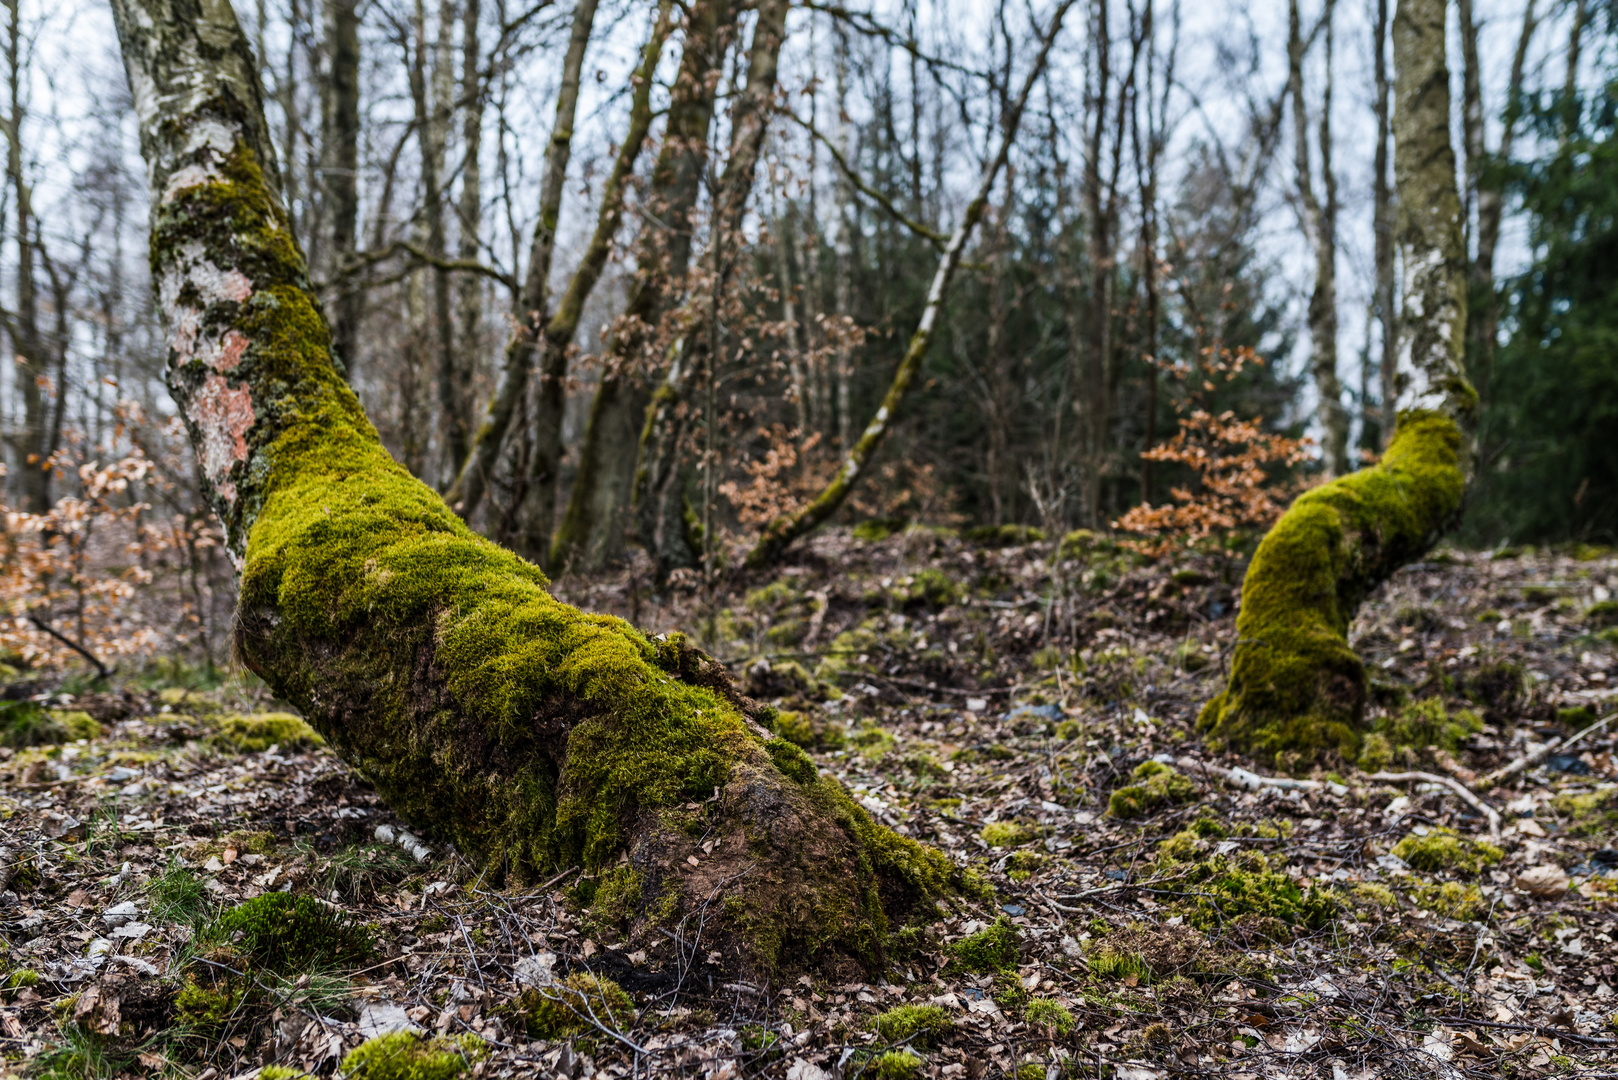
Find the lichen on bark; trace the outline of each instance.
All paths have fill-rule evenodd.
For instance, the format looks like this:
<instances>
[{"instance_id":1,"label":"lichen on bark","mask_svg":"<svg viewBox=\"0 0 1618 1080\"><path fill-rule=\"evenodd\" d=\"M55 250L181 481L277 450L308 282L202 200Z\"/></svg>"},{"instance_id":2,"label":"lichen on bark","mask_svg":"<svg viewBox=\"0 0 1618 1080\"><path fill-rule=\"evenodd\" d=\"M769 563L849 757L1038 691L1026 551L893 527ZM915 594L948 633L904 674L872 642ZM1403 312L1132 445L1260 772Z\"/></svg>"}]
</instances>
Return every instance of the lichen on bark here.
<instances>
[{"instance_id":1,"label":"lichen on bark","mask_svg":"<svg viewBox=\"0 0 1618 1080\"><path fill-rule=\"evenodd\" d=\"M229 7L203 10L212 45L199 39L198 7L173 0L119 0L119 34L142 108L142 144L155 180L151 255L169 347L168 384L205 459L212 439L228 438L228 452L205 471L241 575L237 653L413 826L435 830L498 876L527 880L571 865L594 871L626 859L642 880L638 910L616 913L654 958L673 949L658 927L727 895L707 919L703 949L721 952L726 968L767 975L784 967L880 967L891 923L935 916L934 901L973 884L940 854L879 826L836 784L770 742L763 710L736 693L723 669L678 638L650 639L619 618L583 613L552 598L542 571L476 534L433 492L390 458L330 356L330 338L272 180L260 164L267 154L254 84L209 77L210 64L251 62ZM216 377L251 411L251 424L202 406ZM187 94L167 93L175 57L188 58Z\"/></svg>"}]
</instances>

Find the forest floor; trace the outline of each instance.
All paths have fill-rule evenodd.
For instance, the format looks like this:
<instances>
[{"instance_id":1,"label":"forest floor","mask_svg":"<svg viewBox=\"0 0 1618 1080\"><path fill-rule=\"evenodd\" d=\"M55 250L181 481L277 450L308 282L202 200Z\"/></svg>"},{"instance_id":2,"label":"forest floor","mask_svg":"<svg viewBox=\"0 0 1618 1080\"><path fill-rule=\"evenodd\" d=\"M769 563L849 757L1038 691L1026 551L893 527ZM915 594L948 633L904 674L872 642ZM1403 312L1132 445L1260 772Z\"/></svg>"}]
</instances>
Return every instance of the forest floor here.
<instances>
[{"instance_id":1,"label":"forest floor","mask_svg":"<svg viewBox=\"0 0 1618 1080\"><path fill-rule=\"evenodd\" d=\"M529 890L489 886L433 836L411 837L365 784L249 680L187 686L149 674L110 689L34 672L16 677L0 705L13 746L0 750L0 1075L284 1077L315 1073L423 1080L454 1076L828 1078L1286 1077L1503 1076L1618 1077L1618 790L1612 729L1599 727L1618 692L1618 558L1611 552L1441 552L1403 571L1365 605L1351 637L1374 674L1374 734L1360 760L1312 773L1313 787L1278 787L1228 769L1276 778L1278 765L1213 753L1194 731L1198 709L1218 688L1233 639L1234 567L1200 557L1146 564L1101 542L1070 544L1064 556L1013 532L972 541L916 529L869 541L825 535L773 579L654 597L630 573L558 585L564 599L704 639L754 695L778 705L777 732L804 746L880 820L979 870L994 896L956 905L923 932L896 936L890 968L865 983L708 984L645 970L578 908L591 883L568 873ZM282 933L291 964L248 964L253 945L284 931L274 920L232 921L233 906L278 890L304 897L343 949L310 952ZM1379 770L1428 772L1482 790L1484 774L1583 728L1582 736L1482 793L1500 828L1444 783L1370 779ZM632 999L607 999L588 1024L556 1009L560 973L611 973Z\"/></svg>"}]
</instances>

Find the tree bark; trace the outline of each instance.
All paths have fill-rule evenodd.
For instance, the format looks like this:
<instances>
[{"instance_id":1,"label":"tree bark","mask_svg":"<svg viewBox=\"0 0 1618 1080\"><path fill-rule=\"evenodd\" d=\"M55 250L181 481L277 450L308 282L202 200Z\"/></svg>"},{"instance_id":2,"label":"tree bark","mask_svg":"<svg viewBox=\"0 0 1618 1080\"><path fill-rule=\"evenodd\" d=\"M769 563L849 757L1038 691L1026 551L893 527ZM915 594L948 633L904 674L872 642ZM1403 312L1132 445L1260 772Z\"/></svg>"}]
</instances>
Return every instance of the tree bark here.
<instances>
[{"instance_id":1,"label":"tree bark","mask_svg":"<svg viewBox=\"0 0 1618 1080\"><path fill-rule=\"evenodd\" d=\"M480 233L482 214L480 157L484 99L480 66L481 53L479 44L480 0L462 0L462 74L460 91L462 114L462 173L458 215L458 254L463 262L476 264L480 259ZM458 403L462 411L463 432L471 402L470 389L481 350L483 293L484 283L480 274L462 273L457 279L459 340L456 363L464 381ZM467 456L465 448L461 457L454 458L449 465L457 479ZM469 432L461 437L469 442Z\"/></svg>"},{"instance_id":2,"label":"tree bark","mask_svg":"<svg viewBox=\"0 0 1618 1080\"><path fill-rule=\"evenodd\" d=\"M1328 477L1342 476L1350 471L1348 459L1349 416L1341 401L1342 391L1338 373L1336 289L1336 184L1331 167L1330 86L1333 2L1328 0L1325 10L1328 76L1325 83L1319 129L1323 177L1327 196L1324 205L1316 195L1312 175L1308 115L1303 76L1305 54L1298 0L1289 0L1289 90L1293 107L1296 181L1305 216L1305 231L1315 256L1315 280L1306 316L1311 338L1311 366L1318 396L1323 436L1323 454Z\"/></svg>"},{"instance_id":3,"label":"tree bark","mask_svg":"<svg viewBox=\"0 0 1618 1080\"><path fill-rule=\"evenodd\" d=\"M837 473L816 498L795 513L778 517L765 527L746 560L747 567L757 569L773 565L793 542L819 527L839 509L885 437L926 355L948 286L960 262L966 242L985 211L998 174L1004 168L1032 90L1045 65L1064 18L1076 0L1063 0L1056 10L1033 65L1018 95L1002 120L1002 137L997 151L985 169L978 188L944 250L932 280L923 312L883 402L858 439L848 450Z\"/></svg>"},{"instance_id":4,"label":"tree bark","mask_svg":"<svg viewBox=\"0 0 1618 1080\"><path fill-rule=\"evenodd\" d=\"M1376 438L1362 440L1365 448L1380 451L1393 430L1396 394L1397 346L1396 278L1394 248L1394 206L1389 174L1388 152L1391 134L1390 85L1387 68L1389 0L1378 0L1373 31L1374 109L1376 121L1377 141L1373 156L1374 304L1381 332L1379 363L1379 403Z\"/></svg>"},{"instance_id":5,"label":"tree bark","mask_svg":"<svg viewBox=\"0 0 1618 1080\"><path fill-rule=\"evenodd\" d=\"M543 333L526 347L542 349L528 434L529 456L525 467L515 529L518 551L535 561L548 558L562 452L562 432L569 353L585 305L605 266L622 220L626 188L652 123L651 93L655 71L670 30L671 0L662 0L637 73L628 126L603 192L592 239Z\"/></svg>"},{"instance_id":6,"label":"tree bark","mask_svg":"<svg viewBox=\"0 0 1618 1080\"><path fill-rule=\"evenodd\" d=\"M226 0L113 0L116 22L134 97L153 198L151 252L167 352L166 380L199 456L208 500L225 525L225 546L241 572L236 646L244 662L304 715L410 824L436 830L498 876L530 879L569 865L604 872L600 910L658 965L674 963L672 934L657 932L701 908L707 917L698 956L719 954L718 967L760 977L815 967L831 974L881 967L888 929L902 920L936 918L935 900L968 883L942 855L876 825L837 782L818 776L810 759L752 722L764 712L734 692L723 670L675 638L648 639L617 618L587 615L552 599L540 570L471 532L434 492L392 461L330 358L330 338L281 202L249 48Z\"/></svg>"},{"instance_id":7,"label":"tree bark","mask_svg":"<svg viewBox=\"0 0 1618 1080\"><path fill-rule=\"evenodd\" d=\"M1477 397L1463 370L1463 344L1466 326L1466 261L1450 123L1449 72L1445 56L1445 0L1400 0L1393 28L1395 71L1395 166L1405 309L1401 317L1398 427L1380 463L1301 495L1260 543L1244 580L1230 680L1225 691L1206 705L1198 721L1214 741L1293 768L1322 757L1356 758L1364 725L1366 670L1346 641L1348 626L1363 599L1398 568L1427 551L1458 518L1472 470Z\"/></svg>"},{"instance_id":8,"label":"tree bark","mask_svg":"<svg viewBox=\"0 0 1618 1080\"><path fill-rule=\"evenodd\" d=\"M650 395L643 381L660 366L644 357L687 274L693 241L692 216L701 188L720 67L738 12L731 0L702 0L691 8L681 66L671 95L664 144L652 174L648 206L639 237L637 272L626 307L607 346L601 382L593 399L580 452L579 466L564 515L553 539L547 565L554 573L598 569L622 550L623 513L629 506L640 438Z\"/></svg>"},{"instance_id":9,"label":"tree bark","mask_svg":"<svg viewBox=\"0 0 1618 1080\"><path fill-rule=\"evenodd\" d=\"M326 31L329 72L324 84L329 97L323 110L322 158L328 163L324 177L328 207L331 251L327 262L336 269L339 283L332 329L334 351L350 383L356 378L357 339L363 293L351 274L345 273L355 254L358 225L359 68L360 58L358 0L326 0Z\"/></svg>"},{"instance_id":10,"label":"tree bark","mask_svg":"<svg viewBox=\"0 0 1618 1080\"><path fill-rule=\"evenodd\" d=\"M39 327L38 288L35 276L35 220L32 213L31 188L25 175L22 138L26 114L19 0L6 0L7 22L6 54L9 103L5 132L7 143L7 173L14 199L17 260L15 288L16 313L5 321L15 355L14 379L24 406L21 430L11 438L19 467L22 509L41 515L50 509L50 472L46 464L54 447L47 445L47 403L42 385L47 378L48 365L44 337Z\"/></svg>"}]
</instances>

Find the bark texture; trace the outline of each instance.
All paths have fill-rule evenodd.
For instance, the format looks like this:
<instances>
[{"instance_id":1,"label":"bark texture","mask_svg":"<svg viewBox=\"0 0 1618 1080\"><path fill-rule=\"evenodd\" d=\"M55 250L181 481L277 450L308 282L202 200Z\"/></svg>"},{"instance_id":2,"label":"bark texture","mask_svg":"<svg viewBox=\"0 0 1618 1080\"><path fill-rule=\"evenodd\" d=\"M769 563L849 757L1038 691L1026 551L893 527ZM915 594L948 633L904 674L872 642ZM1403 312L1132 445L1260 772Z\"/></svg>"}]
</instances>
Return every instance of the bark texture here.
<instances>
[{"instance_id":1,"label":"bark texture","mask_svg":"<svg viewBox=\"0 0 1618 1080\"><path fill-rule=\"evenodd\" d=\"M1395 96L1395 172L1399 203L1398 237L1405 269L1400 344L1400 412L1392 441L1378 464L1300 495L1260 544L1244 581L1230 681L1226 690L1205 707L1198 722L1215 741L1291 767L1333 754L1356 757L1363 730L1366 677L1363 664L1347 643L1348 626L1363 599L1399 567L1423 554L1458 518L1472 466L1476 396L1461 366L1466 316L1466 267L1454 157L1449 135L1450 101L1444 30L1445 0L1401 0L1394 23Z\"/></svg>"},{"instance_id":2,"label":"bark texture","mask_svg":"<svg viewBox=\"0 0 1618 1080\"><path fill-rule=\"evenodd\" d=\"M713 949L726 969L766 976L787 968L880 968L888 932L900 920L935 916L934 899L968 884L941 854L884 830L794 746L769 737L752 718L764 712L736 694L721 668L674 638L648 639L619 619L582 613L551 598L540 570L471 532L437 495L391 459L330 358L330 340L279 197L250 54L228 0L114 0L115 17L139 117L153 195L151 253L168 353L166 381L186 421L240 578L239 654L414 826L436 830L498 873L525 879L571 864L604 871L596 911L658 960L671 960L670 928L723 891L727 902L708 906L699 956ZM699 868L685 862L702 836L718 840Z\"/></svg>"}]
</instances>

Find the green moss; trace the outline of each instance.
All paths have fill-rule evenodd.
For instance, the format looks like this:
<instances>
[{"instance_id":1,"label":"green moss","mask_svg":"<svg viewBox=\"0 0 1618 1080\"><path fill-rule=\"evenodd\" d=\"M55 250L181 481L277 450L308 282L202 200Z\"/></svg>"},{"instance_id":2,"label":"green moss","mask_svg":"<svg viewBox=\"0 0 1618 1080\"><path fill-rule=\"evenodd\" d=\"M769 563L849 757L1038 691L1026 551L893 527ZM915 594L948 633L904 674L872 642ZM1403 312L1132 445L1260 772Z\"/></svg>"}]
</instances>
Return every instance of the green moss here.
<instances>
[{"instance_id":1,"label":"green moss","mask_svg":"<svg viewBox=\"0 0 1618 1080\"><path fill-rule=\"evenodd\" d=\"M1147 761L1136 767L1131 774L1133 779L1142 782L1121 787L1111 793L1107 812L1109 816L1122 819L1145 817L1165 807L1180 805L1190 801L1198 795L1199 790L1195 782L1157 761Z\"/></svg>"},{"instance_id":2,"label":"green moss","mask_svg":"<svg viewBox=\"0 0 1618 1080\"><path fill-rule=\"evenodd\" d=\"M261 713L247 715L237 714L227 715L221 718L216 740L221 744L242 753L256 753L264 751L275 745L290 749L322 745L322 739L301 717L288 713Z\"/></svg>"},{"instance_id":3,"label":"green moss","mask_svg":"<svg viewBox=\"0 0 1618 1080\"><path fill-rule=\"evenodd\" d=\"M872 1058L866 1064L862 1074L880 1080L911 1080L920 1072L923 1062L919 1056L905 1049L884 1052Z\"/></svg>"},{"instance_id":4,"label":"green moss","mask_svg":"<svg viewBox=\"0 0 1618 1080\"><path fill-rule=\"evenodd\" d=\"M937 568L927 568L900 582L903 601L908 605L919 605L940 609L958 603L964 594L964 588Z\"/></svg>"},{"instance_id":5,"label":"green moss","mask_svg":"<svg viewBox=\"0 0 1618 1080\"><path fill-rule=\"evenodd\" d=\"M937 1041L951 1030L953 1024L949 1013L938 1005L902 1005L877 1015L870 1021L872 1029L887 1043L900 1043L913 1038L917 1045L935 1045Z\"/></svg>"},{"instance_id":6,"label":"green moss","mask_svg":"<svg viewBox=\"0 0 1618 1080\"><path fill-rule=\"evenodd\" d=\"M102 725L87 712L76 710L50 710L51 718L65 730L68 740L91 739L100 738L103 733Z\"/></svg>"},{"instance_id":7,"label":"green moss","mask_svg":"<svg viewBox=\"0 0 1618 1080\"><path fill-rule=\"evenodd\" d=\"M1363 907L1385 910L1398 910L1399 904L1396 894L1386 886L1375 883L1362 883L1354 886L1351 892L1352 897Z\"/></svg>"},{"instance_id":8,"label":"green moss","mask_svg":"<svg viewBox=\"0 0 1618 1080\"><path fill-rule=\"evenodd\" d=\"M815 750L826 752L842 749L846 741L842 725L827 722L804 712L782 711L776 714L774 729L777 736L806 750Z\"/></svg>"},{"instance_id":9,"label":"green moss","mask_svg":"<svg viewBox=\"0 0 1618 1080\"><path fill-rule=\"evenodd\" d=\"M1031 526L1011 524L979 526L967 529L962 534L963 539L978 546L993 548L1024 545L1043 541L1046 534L1041 528Z\"/></svg>"},{"instance_id":10,"label":"green moss","mask_svg":"<svg viewBox=\"0 0 1618 1080\"><path fill-rule=\"evenodd\" d=\"M1399 567L1426 552L1459 513L1465 485L1460 461L1466 439L1453 419L1435 412L1405 412L1379 464L1339 478L1300 495L1258 546L1244 580L1230 680L1226 690L1205 705L1197 724L1217 743L1290 768L1333 753L1351 761L1359 757L1367 689L1365 667L1346 642L1347 628L1362 599Z\"/></svg>"},{"instance_id":11,"label":"green moss","mask_svg":"<svg viewBox=\"0 0 1618 1080\"><path fill-rule=\"evenodd\" d=\"M314 966L364 962L372 953L370 934L362 924L310 896L273 892L248 900L222 913L209 930L209 936L235 941L235 947L265 969L283 972Z\"/></svg>"},{"instance_id":12,"label":"green moss","mask_svg":"<svg viewBox=\"0 0 1618 1080\"><path fill-rule=\"evenodd\" d=\"M856 524L852 531L853 538L860 541L871 543L883 541L906 528L908 521L902 517L880 517L866 519Z\"/></svg>"},{"instance_id":13,"label":"green moss","mask_svg":"<svg viewBox=\"0 0 1618 1080\"><path fill-rule=\"evenodd\" d=\"M976 974L989 974L1012 969L1017 965L1019 935L1016 927L1004 916L999 916L993 924L952 944L949 948L959 969Z\"/></svg>"},{"instance_id":14,"label":"green moss","mask_svg":"<svg viewBox=\"0 0 1618 1080\"><path fill-rule=\"evenodd\" d=\"M1422 836L1409 834L1393 847L1393 854L1416 870L1431 873L1450 871L1475 876L1484 866L1498 863L1505 854L1500 848L1487 842L1460 835L1449 829L1437 828Z\"/></svg>"},{"instance_id":15,"label":"green moss","mask_svg":"<svg viewBox=\"0 0 1618 1080\"><path fill-rule=\"evenodd\" d=\"M584 973L577 973L544 989L525 989L516 1003L531 1038L553 1040L597 1032L596 1024L620 1031L631 1024L635 1015L634 1003L614 981Z\"/></svg>"},{"instance_id":16,"label":"green moss","mask_svg":"<svg viewBox=\"0 0 1618 1080\"><path fill-rule=\"evenodd\" d=\"M1172 871L1173 888L1187 894L1182 904L1188 924L1201 930L1215 930L1241 919L1273 919L1290 927L1317 929L1327 924L1338 907L1330 893L1314 887L1302 891L1288 874L1275 869L1263 853L1246 849L1216 855L1210 842L1188 828L1159 844L1157 866L1162 871Z\"/></svg>"},{"instance_id":17,"label":"green moss","mask_svg":"<svg viewBox=\"0 0 1618 1080\"><path fill-rule=\"evenodd\" d=\"M871 760L879 760L896 746L896 739L892 733L881 727L874 725L869 725L861 728L849 738L849 742L858 749L861 755Z\"/></svg>"},{"instance_id":18,"label":"green moss","mask_svg":"<svg viewBox=\"0 0 1618 1080\"><path fill-rule=\"evenodd\" d=\"M88 713L80 711L48 710L36 702L24 700L0 702L0 745L16 749L34 746L51 745L100 737L103 729Z\"/></svg>"},{"instance_id":19,"label":"green moss","mask_svg":"<svg viewBox=\"0 0 1618 1080\"><path fill-rule=\"evenodd\" d=\"M371 1038L346 1054L341 1063L341 1073L352 1080L451 1080L468 1072L474 1064L488 1055L488 1045L474 1035L464 1035L454 1039L440 1038L426 1039L408 1031L398 1031Z\"/></svg>"},{"instance_id":20,"label":"green moss","mask_svg":"<svg viewBox=\"0 0 1618 1080\"><path fill-rule=\"evenodd\" d=\"M1453 881L1434 883L1417 881L1411 885L1412 897L1420 907L1430 910L1442 917L1464 921L1476 920L1489 911L1489 905L1476 886Z\"/></svg>"},{"instance_id":21,"label":"green moss","mask_svg":"<svg viewBox=\"0 0 1618 1080\"><path fill-rule=\"evenodd\" d=\"M273 1064L264 1067L257 1073L257 1080L298 1080L311 1074L286 1066Z\"/></svg>"},{"instance_id":22,"label":"green moss","mask_svg":"<svg viewBox=\"0 0 1618 1080\"><path fill-rule=\"evenodd\" d=\"M1556 722L1560 725L1576 732L1592 725L1599 719L1596 712L1588 706L1581 705L1575 707L1558 709L1556 716Z\"/></svg>"},{"instance_id":23,"label":"green moss","mask_svg":"<svg viewBox=\"0 0 1618 1080\"><path fill-rule=\"evenodd\" d=\"M1618 600L1604 600L1591 605L1584 613L1585 622L1594 629L1618 626Z\"/></svg>"},{"instance_id":24,"label":"green moss","mask_svg":"<svg viewBox=\"0 0 1618 1080\"><path fill-rule=\"evenodd\" d=\"M1048 1036L1054 1038L1063 1038L1074 1028L1076 1021L1072 1013L1058 1002L1047 998L1034 998L1025 1006L1024 1019L1028 1025L1045 1030Z\"/></svg>"},{"instance_id":25,"label":"green moss","mask_svg":"<svg viewBox=\"0 0 1618 1080\"><path fill-rule=\"evenodd\" d=\"M1363 746L1358 763L1367 772L1380 771L1396 761L1412 765L1421 763L1431 747L1452 753L1460 749L1468 737L1482 730L1483 720L1472 709L1449 713L1441 698L1433 697L1410 702L1395 713L1378 719Z\"/></svg>"},{"instance_id":26,"label":"green moss","mask_svg":"<svg viewBox=\"0 0 1618 1080\"><path fill-rule=\"evenodd\" d=\"M1086 957L1086 966L1091 974L1100 978L1124 980L1132 977L1142 982L1150 978L1150 970L1143 956L1137 953L1119 951L1110 947L1102 946Z\"/></svg>"},{"instance_id":27,"label":"green moss","mask_svg":"<svg viewBox=\"0 0 1618 1080\"><path fill-rule=\"evenodd\" d=\"M1577 836L1603 836L1618 829L1618 786L1605 786L1591 792L1574 794L1570 793L1557 795L1551 801L1551 808L1568 820L1568 833Z\"/></svg>"},{"instance_id":28,"label":"green moss","mask_svg":"<svg viewBox=\"0 0 1618 1080\"><path fill-rule=\"evenodd\" d=\"M233 981L222 981L211 987L201 985L193 978L189 978L175 996L174 1001L177 1018L184 1025L207 1029L218 1028L233 1015L242 997L242 989Z\"/></svg>"},{"instance_id":29,"label":"green moss","mask_svg":"<svg viewBox=\"0 0 1618 1080\"><path fill-rule=\"evenodd\" d=\"M596 880L589 921L599 929L621 930L638 912L642 899L642 875L630 866L619 866L604 872Z\"/></svg>"},{"instance_id":30,"label":"green moss","mask_svg":"<svg viewBox=\"0 0 1618 1080\"><path fill-rule=\"evenodd\" d=\"M985 827L980 833L981 838L989 847L1015 847L1039 838L1042 832L1038 827L1019 822L993 822Z\"/></svg>"}]
</instances>

